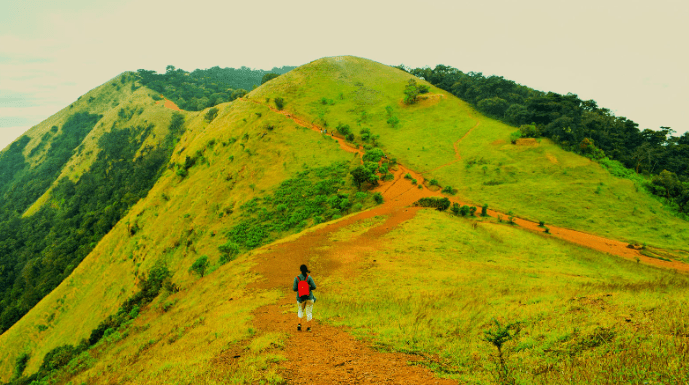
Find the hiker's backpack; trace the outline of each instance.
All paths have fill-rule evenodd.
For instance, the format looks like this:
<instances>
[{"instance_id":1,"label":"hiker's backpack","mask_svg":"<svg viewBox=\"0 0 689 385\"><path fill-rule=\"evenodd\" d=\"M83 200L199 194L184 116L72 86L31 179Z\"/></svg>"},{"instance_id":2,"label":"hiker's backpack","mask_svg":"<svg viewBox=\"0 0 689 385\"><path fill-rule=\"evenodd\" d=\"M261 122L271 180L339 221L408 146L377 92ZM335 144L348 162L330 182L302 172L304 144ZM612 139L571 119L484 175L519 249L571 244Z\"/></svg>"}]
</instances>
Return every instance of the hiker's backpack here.
<instances>
[{"instance_id":1,"label":"hiker's backpack","mask_svg":"<svg viewBox=\"0 0 689 385\"><path fill-rule=\"evenodd\" d=\"M298 294L301 300L308 300L310 295L310 287L308 283L308 276L307 274L306 279L302 280L297 275L298 283Z\"/></svg>"}]
</instances>

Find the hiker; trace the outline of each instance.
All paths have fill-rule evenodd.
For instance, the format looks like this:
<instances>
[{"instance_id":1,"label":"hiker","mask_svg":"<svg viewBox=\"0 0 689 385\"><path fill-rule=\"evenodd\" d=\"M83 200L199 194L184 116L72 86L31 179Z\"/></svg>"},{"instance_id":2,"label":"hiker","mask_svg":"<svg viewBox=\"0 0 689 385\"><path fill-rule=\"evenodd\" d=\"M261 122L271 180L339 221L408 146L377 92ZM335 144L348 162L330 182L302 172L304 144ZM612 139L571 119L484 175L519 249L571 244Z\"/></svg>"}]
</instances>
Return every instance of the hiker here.
<instances>
[{"instance_id":1,"label":"hiker","mask_svg":"<svg viewBox=\"0 0 689 385\"><path fill-rule=\"evenodd\" d=\"M297 292L298 314L298 320L297 330L301 332L302 328L301 321L304 315L304 310L306 313L306 324L307 326L306 331L311 331L311 325L313 304L315 303L316 299L313 294L313 292L316 288L314 280L308 273L310 273L306 265L302 264L300 267L301 274L295 277L293 284L293 291Z\"/></svg>"}]
</instances>

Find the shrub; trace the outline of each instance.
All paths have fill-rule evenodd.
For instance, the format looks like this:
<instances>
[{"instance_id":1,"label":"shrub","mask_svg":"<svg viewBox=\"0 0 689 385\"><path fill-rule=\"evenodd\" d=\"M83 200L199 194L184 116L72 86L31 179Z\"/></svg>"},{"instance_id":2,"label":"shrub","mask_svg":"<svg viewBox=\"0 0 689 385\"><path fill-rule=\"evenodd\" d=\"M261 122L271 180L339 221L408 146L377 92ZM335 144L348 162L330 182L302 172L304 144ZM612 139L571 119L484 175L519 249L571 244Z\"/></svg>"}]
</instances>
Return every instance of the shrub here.
<instances>
[{"instance_id":1,"label":"shrub","mask_svg":"<svg viewBox=\"0 0 689 385\"><path fill-rule=\"evenodd\" d=\"M416 103L419 92L419 88L418 88L415 79L409 79L407 85L404 90L404 103L409 105Z\"/></svg>"},{"instance_id":2,"label":"shrub","mask_svg":"<svg viewBox=\"0 0 689 385\"><path fill-rule=\"evenodd\" d=\"M370 128L362 128L360 131L360 133L362 141L366 142L369 141L370 137L371 137Z\"/></svg>"},{"instance_id":3,"label":"shrub","mask_svg":"<svg viewBox=\"0 0 689 385\"><path fill-rule=\"evenodd\" d=\"M413 178L410 173L408 173L403 177L406 179L412 180Z\"/></svg>"},{"instance_id":4,"label":"shrub","mask_svg":"<svg viewBox=\"0 0 689 385\"><path fill-rule=\"evenodd\" d=\"M503 349L503 345L508 342L515 339L519 333L521 329L520 323L511 323L503 326L496 320L494 320L495 326L488 330L484 331L484 335L483 340L493 345L497 349L498 353L496 357L496 369L499 384L516 384L516 381L512 375L510 370L506 363L506 355Z\"/></svg>"},{"instance_id":5,"label":"shrub","mask_svg":"<svg viewBox=\"0 0 689 385\"><path fill-rule=\"evenodd\" d=\"M267 73L262 77L261 81L261 85L275 78L279 77L279 74L275 73Z\"/></svg>"},{"instance_id":6,"label":"shrub","mask_svg":"<svg viewBox=\"0 0 689 385\"><path fill-rule=\"evenodd\" d=\"M278 110L282 110L284 106L284 99L280 97L276 97L278 98L274 98L274 102Z\"/></svg>"},{"instance_id":7,"label":"shrub","mask_svg":"<svg viewBox=\"0 0 689 385\"><path fill-rule=\"evenodd\" d=\"M457 190L452 188L451 186L445 186L441 191L442 193L446 193L452 195L456 194Z\"/></svg>"},{"instance_id":8,"label":"shrub","mask_svg":"<svg viewBox=\"0 0 689 385\"><path fill-rule=\"evenodd\" d=\"M189 272L192 272L200 275L200 277L203 277L209 265L208 257L204 255L204 256L199 257L192 265L189 270Z\"/></svg>"},{"instance_id":9,"label":"shrub","mask_svg":"<svg viewBox=\"0 0 689 385\"><path fill-rule=\"evenodd\" d=\"M451 210L454 215L460 215L460 208L461 206L457 203L453 203L452 206Z\"/></svg>"},{"instance_id":10,"label":"shrub","mask_svg":"<svg viewBox=\"0 0 689 385\"><path fill-rule=\"evenodd\" d=\"M433 186L439 186L439 182L437 180L433 179L432 178L429 182L430 185Z\"/></svg>"},{"instance_id":11,"label":"shrub","mask_svg":"<svg viewBox=\"0 0 689 385\"><path fill-rule=\"evenodd\" d=\"M422 198L413 204L414 206L427 207L431 207L435 208L440 211L447 210L450 206L451 202L446 198L425 197L427 198Z\"/></svg>"},{"instance_id":12,"label":"shrub","mask_svg":"<svg viewBox=\"0 0 689 385\"><path fill-rule=\"evenodd\" d=\"M546 226L545 225L545 222L543 221L539 221L539 225L537 226L542 227Z\"/></svg>"},{"instance_id":13,"label":"shrub","mask_svg":"<svg viewBox=\"0 0 689 385\"><path fill-rule=\"evenodd\" d=\"M218 108L216 107L212 107L214 108L209 109L205 115L205 120L209 122L210 122L216 118L218 113Z\"/></svg>"},{"instance_id":14,"label":"shrub","mask_svg":"<svg viewBox=\"0 0 689 385\"><path fill-rule=\"evenodd\" d=\"M352 142L354 141L355 137L353 133L349 133L351 134L347 134L346 137L345 137L347 141Z\"/></svg>"},{"instance_id":15,"label":"shrub","mask_svg":"<svg viewBox=\"0 0 689 385\"><path fill-rule=\"evenodd\" d=\"M69 363L70 360L80 353L74 346L70 345L63 345L55 348L48 352L44 357L43 362L39 370L39 372L46 374L50 372L58 369Z\"/></svg>"},{"instance_id":16,"label":"shrub","mask_svg":"<svg viewBox=\"0 0 689 385\"><path fill-rule=\"evenodd\" d=\"M379 148L373 148L365 153L362 158L364 161L375 162L379 162L382 158L384 156L384 152Z\"/></svg>"},{"instance_id":17,"label":"shrub","mask_svg":"<svg viewBox=\"0 0 689 385\"><path fill-rule=\"evenodd\" d=\"M240 246L236 243L232 241L229 241L219 246L218 247L219 250L223 255L234 256L238 255L240 251Z\"/></svg>"},{"instance_id":18,"label":"shrub","mask_svg":"<svg viewBox=\"0 0 689 385\"><path fill-rule=\"evenodd\" d=\"M19 379L22 375L24 371L26 368L28 361L30 358L30 354L25 352L26 353L23 353L16 359L15 364L15 371L13 379Z\"/></svg>"},{"instance_id":19,"label":"shrub","mask_svg":"<svg viewBox=\"0 0 689 385\"><path fill-rule=\"evenodd\" d=\"M482 217L485 217L489 214L487 213L488 205L486 204L485 203L482 207L481 214Z\"/></svg>"},{"instance_id":20,"label":"shrub","mask_svg":"<svg viewBox=\"0 0 689 385\"><path fill-rule=\"evenodd\" d=\"M510 141L512 144L516 144L516 141L522 137L520 131L516 131L510 134Z\"/></svg>"},{"instance_id":21,"label":"shrub","mask_svg":"<svg viewBox=\"0 0 689 385\"><path fill-rule=\"evenodd\" d=\"M379 192L375 192L373 196L374 201L379 204L382 204L384 200L382 194Z\"/></svg>"},{"instance_id":22,"label":"shrub","mask_svg":"<svg viewBox=\"0 0 689 385\"><path fill-rule=\"evenodd\" d=\"M391 126L389 127L396 128L400 121L399 120L396 116L391 116L391 117L387 119L387 124Z\"/></svg>"},{"instance_id":23,"label":"shrub","mask_svg":"<svg viewBox=\"0 0 689 385\"><path fill-rule=\"evenodd\" d=\"M349 125L338 123L336 127L337 131L343 135L346 136L348 136L351 132Z\"/></svg>"}]
</instances>

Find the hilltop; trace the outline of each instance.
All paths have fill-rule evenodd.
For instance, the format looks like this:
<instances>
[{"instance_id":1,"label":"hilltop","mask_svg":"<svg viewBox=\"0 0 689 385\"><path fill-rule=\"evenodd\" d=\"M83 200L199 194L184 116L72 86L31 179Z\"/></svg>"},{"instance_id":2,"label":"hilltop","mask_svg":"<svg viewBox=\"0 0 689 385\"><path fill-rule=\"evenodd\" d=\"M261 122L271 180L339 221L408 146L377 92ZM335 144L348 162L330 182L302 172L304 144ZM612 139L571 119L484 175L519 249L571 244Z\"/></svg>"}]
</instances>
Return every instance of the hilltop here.
<instances>
[{"instance_id":1,"label":"hilltop","mask_svg":"<svg viewBox=\"0 0 689 385\"><path fill-rule=\"evenodd\" d=\"M315 362L317 379L332 383L365 374L369 381L430 381L433 375L478 383L517 378L522 381L550 383L572 378L593 383L643 378L634 368L647 367L647 378L682 381L681 352L687 345L684 306L689 279L673 270L653 266L668 262L649 258L623 245L642 242L671 251L671 264L681 267L688 226L628 180L615 177L591 160L564 151L546 139L525 146L509 145L510 127L481 115L461 100L398 69L353 56L320 59L271 80L244 97L197 112L181 111L176 115L130 75L118 80L143 101L124 125L128 109L93 111L113 120L96 122L87 137L108 124L137 127L133 117L163 114L168 130L155 135L128 134L127 141L142 151L146 140L177 133L168 144L169 156L151 184L64 281L0 337L0 349L8 353L0 362L1 380L8 381L18 367L25 376L39 372L60 383L157 382L288 382L300 374L305 362ZM292 293L287 290L296 265L308 262L320 285L316 314L320 322L312 336L294 335ZM446 198L479 207L487 203L490 216L467 216L409 207L422 197ZM364 181L359 192L350 173L362 164L361 154L374 157L378 147L386 157L373 166L383 179L377 187ZM568 227L609 238L611 255L563 241ZM85 149L72 156L60 175L80 181L99 159ZM507 333L509 371L492 360L495 350L483 332ZM404 104L404 90L410 79L429 88L416 104ZM23 214L29 218L49 203L60 207L52 187ZM26 156L41 134L35 129L22 153ZM545 221L551 234L545 232L524 220ZM305 346L316 354L302 357L294 346ZM109 143L105 139L90 151L103 152ZM354 281L366 302L351 294ZM343 326L362 341L347 339ZM150 298L136 294L156 287ZM642 208L629 215L629 203ZM206 260L205 270L192 267ZM654 226L672 226L672 233Z\"/></svg>"}]
</instances>

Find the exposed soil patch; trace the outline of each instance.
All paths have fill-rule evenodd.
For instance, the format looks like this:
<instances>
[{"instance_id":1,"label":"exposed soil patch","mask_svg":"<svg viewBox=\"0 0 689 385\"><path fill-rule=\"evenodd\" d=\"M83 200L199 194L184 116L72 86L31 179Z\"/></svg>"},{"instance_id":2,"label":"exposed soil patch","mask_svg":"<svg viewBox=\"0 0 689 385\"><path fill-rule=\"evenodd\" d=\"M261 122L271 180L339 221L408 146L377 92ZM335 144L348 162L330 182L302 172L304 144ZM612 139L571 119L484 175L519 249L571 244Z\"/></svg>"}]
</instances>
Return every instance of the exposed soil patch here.
<instances>
[{"instance_id":1,"label":"exposed soil patch","mask_svg":"<svg viewBox=\"0 0 689 385\"><path fill-rule=\"evenodd\" d=\"M164 98L164 100L160 101L158 101L154 104L158 105L163 102L163 106L166 108L171 109L177 111L182 111L174 102L168 99Z\"/></svg>"},{"instance_id":2,"label":"exposed soil patch","mask_svg":"<svg viewBox=\"0 0 689 385\"><path fill-rule=\"evenodd\" d=\"M554 164L558 164L558 162L557 158L553 155L549 153L546 153L546 156L549 161Z\"/></svg>"},{"instance_id":3,"label":"exposed soil patch","mask_svg":"<svg viewBox=\"0 0 689 385\"><path fill-rule=\"evenodd\" d=\"M517 139L515 144L519 146L538 146L539 144L536 139L532 138L520 138L522 139Z\"/></svg>"}]
</instances>

